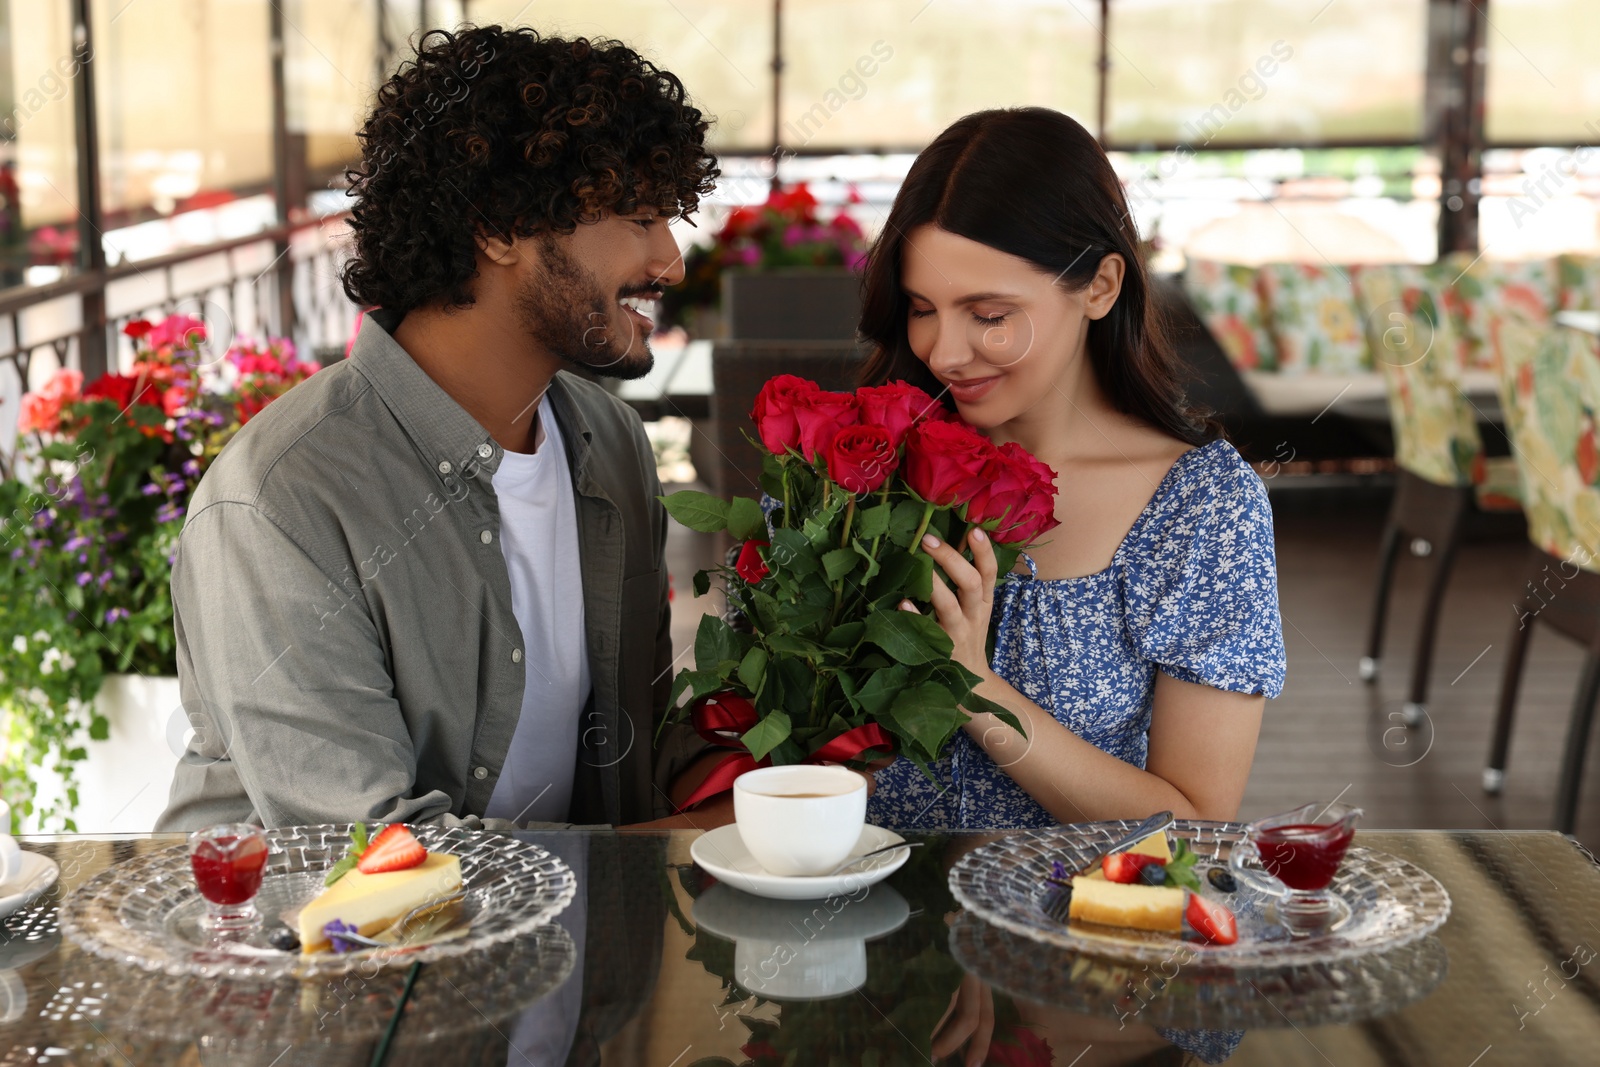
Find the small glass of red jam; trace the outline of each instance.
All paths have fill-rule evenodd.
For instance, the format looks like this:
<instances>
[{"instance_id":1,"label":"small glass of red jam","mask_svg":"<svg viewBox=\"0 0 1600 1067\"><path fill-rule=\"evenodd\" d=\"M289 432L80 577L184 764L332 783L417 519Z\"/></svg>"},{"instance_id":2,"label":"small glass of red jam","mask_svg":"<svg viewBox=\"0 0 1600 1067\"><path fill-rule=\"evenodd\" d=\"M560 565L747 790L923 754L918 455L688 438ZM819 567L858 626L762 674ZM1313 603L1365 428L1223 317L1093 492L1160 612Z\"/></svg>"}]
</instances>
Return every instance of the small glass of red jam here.
<instances>
[{"instance_id":1,"label":"small glass of red jam","mask_svg":"<svg viewBox=\"0 0 1600 1067\"><path fill-rule=\"evenodd\" d=\"M247 824L223 824L192 833L189 838L190 859L199 892L207 903L207 915L201 919L201 926L219 933L247 930L260 924L261 916L253 902L261 884L269 850L261 829Z\"/></svg>"}]
</instances>

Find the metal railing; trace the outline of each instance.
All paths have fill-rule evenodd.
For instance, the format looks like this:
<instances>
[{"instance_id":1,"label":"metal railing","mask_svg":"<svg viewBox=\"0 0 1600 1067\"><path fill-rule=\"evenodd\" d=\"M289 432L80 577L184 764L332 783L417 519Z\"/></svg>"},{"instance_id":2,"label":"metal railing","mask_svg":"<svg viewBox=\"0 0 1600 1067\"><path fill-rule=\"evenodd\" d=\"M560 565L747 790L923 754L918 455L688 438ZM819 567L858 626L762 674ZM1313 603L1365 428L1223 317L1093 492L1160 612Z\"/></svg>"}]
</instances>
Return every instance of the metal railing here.
<instances>
[{"instance_id":1,"label":"metal railing","mask_svg":"<svg viewBox=\"0 0 1600 1067\"><path fill-rule=\"evenodd\" d=\"M126 369L132 358L132 344L121 332L128 321L183 312L205 321L211 347L220 355L237 334L262 338L288 335L302 354L325 362L342 357L358 311L344 295L337 277L344 256L340 237L345 215L291 227L279 227L139 261L87 270L45 285L0 292L0 451L8 451L15 436L17 399L24 390L37 387L58 367L75 367L91 378L103 370ZM102 365L84 359L86 353L101 353Z\"/></svg>"}]
</instances>

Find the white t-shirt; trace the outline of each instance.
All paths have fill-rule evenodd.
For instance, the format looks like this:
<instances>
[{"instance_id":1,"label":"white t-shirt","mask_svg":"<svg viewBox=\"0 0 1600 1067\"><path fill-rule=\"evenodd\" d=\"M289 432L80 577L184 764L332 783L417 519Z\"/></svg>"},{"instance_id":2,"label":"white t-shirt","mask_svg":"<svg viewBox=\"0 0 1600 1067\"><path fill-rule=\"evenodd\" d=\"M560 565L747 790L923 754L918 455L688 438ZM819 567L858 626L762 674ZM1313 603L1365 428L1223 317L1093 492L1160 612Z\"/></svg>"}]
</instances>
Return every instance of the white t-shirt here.
<instances>
[{"instance_id":1,"label":"white t-shirt","mask_svg":"<svg viewBox=\"0 0 1600 1067\"><path fill-rule=\"evenodd\" d=\"M574 492L561 431L548 405L541 402L538 412L540 435L534 454L505 452L492 480L500 511L501 547L509 573L514 615L522 632L526 680L518 725L484 816L514 820L567 821L571 801L581 717L591 689L584 619L583 588Z\"/></svg>"}]
</instances>

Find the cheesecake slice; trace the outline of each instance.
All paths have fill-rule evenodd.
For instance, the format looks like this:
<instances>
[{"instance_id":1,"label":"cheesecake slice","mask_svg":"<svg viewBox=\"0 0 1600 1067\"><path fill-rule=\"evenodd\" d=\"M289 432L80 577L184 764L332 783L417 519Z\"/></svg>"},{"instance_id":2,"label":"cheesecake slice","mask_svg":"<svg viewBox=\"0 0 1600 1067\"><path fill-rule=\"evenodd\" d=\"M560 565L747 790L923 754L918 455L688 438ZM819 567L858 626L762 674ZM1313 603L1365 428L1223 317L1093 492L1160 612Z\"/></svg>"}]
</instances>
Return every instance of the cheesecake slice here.
<instances>
[{"instance_id":1,"label":"cheesecake slice","mask_svg":"<svg viewBox=\"0 0 1600 1067\"><path fill-rule=\"evenodd\" d=\"M1182 933L1185 892L1183 888L1119 883L1092 876L1077 876L1072 879L1069 916L1073 920L1135 929Z\"/></svg>"},{"instance_id":2,"label":"cheesecake slice","mask_svg":"<svg viewBox=\"0 0 1600 1067\"><path fill-rule=\"evenodd\" d=\"M322 929L333 920L356 925L361 934L371 936L393 924L412 909L455 892L462 885L459 858L449 853L429 853L421 864L407 869L373 874L351 869L302 908L298 920L301 951L306 954L330 950L331 944Z\"/></svg>"}]
</instances>

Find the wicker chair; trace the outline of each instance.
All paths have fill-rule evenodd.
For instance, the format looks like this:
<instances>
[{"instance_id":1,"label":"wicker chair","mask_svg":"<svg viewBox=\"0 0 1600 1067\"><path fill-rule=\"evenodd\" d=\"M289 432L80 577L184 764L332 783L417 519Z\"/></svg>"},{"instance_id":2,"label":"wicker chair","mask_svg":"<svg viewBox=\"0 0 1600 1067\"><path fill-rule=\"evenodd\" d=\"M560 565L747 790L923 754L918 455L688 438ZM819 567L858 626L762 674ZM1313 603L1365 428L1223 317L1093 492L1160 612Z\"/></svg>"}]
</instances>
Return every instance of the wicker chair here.
<instances>
[{"instance_id":1,"label":"wicker chair","mask_svg":"<svg viewBox=\"0 0 1600 1067\"><path fill-rule=\"evenodd\" d=\"M761 454L745 435L754 432L749 416L757 393L770 378L786 373L814 380L826 390L853 390L864 352L854 341L719 341L713 346L711 414L714 426L712 439L719 454L712 484L720 495L760 496Z\"/></svg>"}]
</instances>

